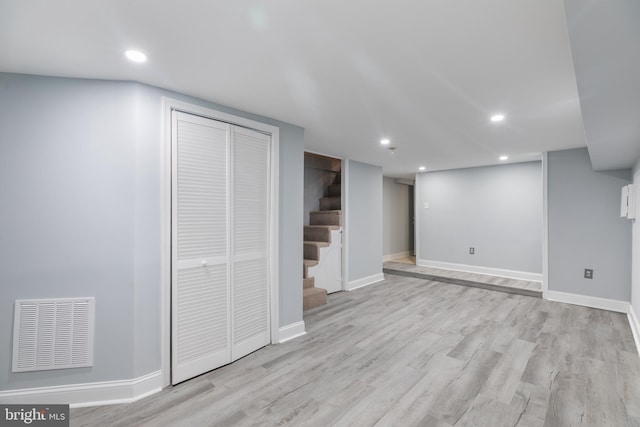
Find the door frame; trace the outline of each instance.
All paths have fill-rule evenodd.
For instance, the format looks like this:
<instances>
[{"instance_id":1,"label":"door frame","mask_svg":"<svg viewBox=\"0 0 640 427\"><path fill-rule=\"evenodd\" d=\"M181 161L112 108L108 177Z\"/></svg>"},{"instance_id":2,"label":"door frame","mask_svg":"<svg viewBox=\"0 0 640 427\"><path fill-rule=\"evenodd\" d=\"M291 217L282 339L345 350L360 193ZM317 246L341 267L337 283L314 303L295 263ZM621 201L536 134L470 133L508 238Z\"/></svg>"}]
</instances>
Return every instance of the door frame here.
<instances>
[{"instance_id":1,"label":"door frame","mask_svg":"<svg viewBox=\"0 0 640 427\"><path fill-rule=\"evenodd\" d=\"M348 260L347 253L347 230L346 223L347 207L346 186L345 181L347 176L346 171L348 160L345 158L326 154L321 152L305 149L303 153L308 153L339 160L341 161L341 202L342 218L341 249L341 291L347 290L347 273L348 275L347 264Z\"/></svg>"},{"instance_id":2,"label":"door frame","mask_svg":"<svg viewBox=\"0 0 640 427\"><path fill-rule=\"evenodd\" d=\"M416 261L416 265L419 265L420 256L419 247L420 249L419 238L419 233L420 215L419 217L420 210L419 203L418 203L420 191L419 190L420 174L416 173L414 177L414 216L415 220L414 227L414 254Z\"/></svg>"},{"instance_id":3,"label":"door frame","mask_svg":"<svg viewBox=\"0 0 640 427\"><path fill-rule=\"evenodd\" d=\"M171 198L172 170L172 126L171 113L175 110L231 124L256 130L271 135L270 160L270 188L271 198L269 202L269 300L271 317L270 322L271 344L278 343L279 321L279 208L279 127L205 107L167 97L162 97L162 111L164 123L161 143L162 173L162 204L161 219L162 229L161 282L162 286L161 299L161 367L163 387L171 385Z\"/></svg>"}]
</instances>

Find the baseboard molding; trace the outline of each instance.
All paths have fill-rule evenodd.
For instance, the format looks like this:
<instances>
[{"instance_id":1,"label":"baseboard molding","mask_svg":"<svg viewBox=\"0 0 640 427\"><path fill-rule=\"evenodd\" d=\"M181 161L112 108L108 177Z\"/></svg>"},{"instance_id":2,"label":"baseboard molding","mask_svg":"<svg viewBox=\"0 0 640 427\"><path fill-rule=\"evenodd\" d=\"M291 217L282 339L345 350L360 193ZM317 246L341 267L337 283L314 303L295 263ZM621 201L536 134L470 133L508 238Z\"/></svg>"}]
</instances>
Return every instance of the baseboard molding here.
<instances>
[{"instance_id":1,"label":"baseboard molding","mask_svg":"<svg viewBox=\"0 0 640 427\"><path fill-rule=\"evenodd\" d=\"M633 306L629 303L629 309L627 314L630 326L636 346L637 351L640 356L640 324L633 308Z\"/></svg>"},{"instance_id":2,"label":"baseboard molding","mask_svg":"<svg viewBox=\"0 0 640 427\"><path fill-rule=\"evenodd\" d=\"M131 380L123 380L45 387L0 391L0 401L4 404L68 404L72 407L98 406L133 402L158 392L162 390L162 375L160 370Z\"/></svg>"},{"instance_id":3,"label":"baseboard molding","mask_svg":"<svg viewBox=\"0 0 640 427\"><path fill-rule=\"evenodd\" d=\"M290 340L297 338L301 336L306 335L305 325L304 321L300 321L279 328L278 343L283 343Z\"/></svg>"},{"instance_id":4,"label":"baseboard molding","mask_svg":"<svg viewBox=\"0 0 640 427\"><path fill-rule=\"evenodd\" d=\"M623 313L628 313L630 304L625 301L615 300L563 292L549 290L546 293L546 299L553 301L566 303L593 308Z\"/></svg>"},{"instance_id":5,"label":"baseboard molding","mask_svg":"<svg viewBox=\"0 0 640 427\"><path fill-rule=\"evenodd\" d=\"M348 282L347 286L346 291L350 291L370 285L384 280L385 278L383 273L376 274L352 281Z\"/></svg>"},{"instance_id":6,"label":"baseboard molding","mask_svg":"<svg viewBox=\"0 0 640 427\"><path fill-rule=\"evenodd\" d=\"M478 266L453 263L429 260L419 259L415 262L418 266L465 272L478 274L482 274L529 281L542 282L543 278L543 273L536 273L502 269Z\"/></svg>"},{"instance_id":7,"label":"baseboard molding","mask_svg":"<svg viewBox=\"0 0 640 427\"><path fill-rule=\"evenodd\" d=\"M400 252L391 254L383 255L383 262L385 262L390 261L394 259L401 258L409 257L411 253L410 251L402 251L404 252Z\"/></svg>"}]
</instances>

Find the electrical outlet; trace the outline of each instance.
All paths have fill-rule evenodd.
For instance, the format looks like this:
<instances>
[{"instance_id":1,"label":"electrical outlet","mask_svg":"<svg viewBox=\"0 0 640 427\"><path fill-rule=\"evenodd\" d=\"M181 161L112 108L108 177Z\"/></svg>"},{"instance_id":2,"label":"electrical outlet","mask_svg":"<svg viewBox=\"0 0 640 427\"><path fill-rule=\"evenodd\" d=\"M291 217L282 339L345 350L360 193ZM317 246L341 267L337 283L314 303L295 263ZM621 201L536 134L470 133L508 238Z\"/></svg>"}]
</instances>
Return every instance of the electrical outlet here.
<instances>
[{"instance_id":1,"label":"electrical outlet","mask_svg":"<svg viewBox=\"0 0 640 427\"><path fill-rule=\"evenodd\" d=\"M584 278L589 279L593 279L593 270L591 269L585 269L584 272Z\"/></svg>"},{"instance_id":2,"label":"electrical outlet","mask_svg":"<svg viewBox=\"0 0 640 427\"><path fill-rule=\"evenodd\" d=\"M473 254L472 255L475 253L475 249L474 247L470 247L469 250L469 254Z\"/></svg>"}]
</instances>

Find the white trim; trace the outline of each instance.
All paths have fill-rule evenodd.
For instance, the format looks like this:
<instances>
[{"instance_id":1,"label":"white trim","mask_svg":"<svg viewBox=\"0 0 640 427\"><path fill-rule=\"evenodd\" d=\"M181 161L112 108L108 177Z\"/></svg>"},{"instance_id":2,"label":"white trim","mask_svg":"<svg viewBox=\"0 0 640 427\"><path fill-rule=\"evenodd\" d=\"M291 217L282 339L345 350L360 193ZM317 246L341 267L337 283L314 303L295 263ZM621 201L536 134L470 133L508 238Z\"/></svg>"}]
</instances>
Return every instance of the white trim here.
<instances>
[{"instance_id":1,"label":"white trim","mask_svg":"<svg viewBox=\"0 0 640 427\"><path fill-rule=\"evenodd\" d=\"M479 274L483 274L521 280L541 282L544 276L540 273L527 272L478 266L452 263L438 261L417 259L416 265L423 267L435 268L472 273Z\"/></svg>"},{"instance_id":2,"label":"white trim","mask_svg":"<svg viewBox=\"0 0 640 427\"><path fill-rule=\"evenodd\" d=\"M279 250L280 246L279 239L279 187L280 183L279 172L279 128L275 127L272 131L271 135L270 168L270 183L271 187L270 198L270 222L269 226L270 232L270 251L269 255L270 261L269 265L270 279L270 301L271 305L270 309L271 319L271 343L274 344L278 342L280 317L279 302L280 289L279 260Z\"/></svg>"},{"instance_id":3,"label":"white trim","mask_svg":"<svg viewBox=\"0 0 640 427\"><path fill-rule=\"evenodd\" d=\"M383 262L384 262L399 258L404 258L410 256L410 251L405 251L401 252L384 255L383 256Z\"/></svg>"},{"instance_id":4,"label":"white trim","mask_svg":"<svg viewBox=\"0 0 640 427\"><path fill-rule=\"evenodd\" d=\"M542 293L544 299L548 293L549 279L549 248L548 244L549 232L548 201L548 153L544 152L542 155L542 190L543 198L542 203L543 207L542 218L542 269L543 273L542 284Z\"/></svg>"},{"instance_id":5,"label":"white trim","mask_svg":"<svg viewBox=\"0 0 640 427\"><path fill-rule=\"evenodd\" d=\"M162 237L161 278L162 283L161 300L161 366L163 387L169 386L171 382L170 374L171 350L171 321L170 317L171 309L171 211L171 194L172 146L171 142L172 136L172 103L170 99L162 96L162 111L164 122L164 126L162 130L162 153L163 157L161 175L161 180L163 184L161 210Z\"/></svg>"},{"instance_id":6,"label":"white trim","mask_svg":"<svg viewBox=\"0 0 640 427\"><path fill-rule=\"evenodd\" d=\"M632 305L629 303L629 308L627 314L630 326L633 336L638 354L640 355L640 324L634 310Z\"/></svg>"},{"instance_id":7,"label":"white trim","mask_svg":"<svg viewBox=\"0 0 640 427\"><path fill-rule=\"evenodd\" d=\"M305 335L306 335L305 325L304 321L299 321L279 328L278 335L278 342L283 343Z\"/></svg>"},{"instance_id":8,"label":"white trim","mask_svg":"<svg viewBox=\"0 0 640 427\"><path fill-rule=\"evenodd\" d=\"M419 229L420 219L419 215L421 202L419 199L420 192L419 191L419 174L415 174L414 195L414 252L417 261L419 258L419 250L420 246L419 241Z\"/></svg>"},{"instance_id":9,"label":"white trim","mask_svg":"<svg viewBox=\"0 0 640 427\"><path fill-rule=\"evenodd\" d=\"M162 345L161 356L162 386L167 386L171 384L170 372L171 331L170 323L171 303L171 151L171 124L171 111L176 110L209 118L220 121L261 131L271 135L271 149L270 153L271 167L271 189L270 224L271 234L270 273L271 333L271 340L274 344L278 342L279 328L279 243L278 238L279 234L279 127L231 114L166 97L162 97L162 111L164 123L162 142L163 158L162 180L163 184L162 197L162 262L161 341Z\"/></svg>"},{"instance_id":10,"label":"white trim","mask_svg":"<svg viewBox=\"0 0 640 427\"><path fill-rule=\"evenodd\" d=\"M348 286L346 290L348 291L352 291L356 289L361 288L385 280L384 273L378 273L376 274L352 281L348 282Z\"/></svg>"},{"instance_id":11,"label":"white trim","mask_svg":"<svg viewBox=\"0 0 640 427\"><path fill-rule=\"evenodd\" d=\"M68 404L72 407L78 407L108 405L134 402L162 390L162 371L156 371L131 380L123 380L88 383L14 390L0 391L0 401L4 404Z\"/></svg>"},{"instance_id":12,"label":"white trim","mask_svg":"<svg viewBox=\"0 0 640 427\"><path fill-rule=\"evenodd\" d=\"M342 237L342 290L348 290L348 282L349 258L348 254L349 246L349 229L348 225L349 215L349 199L348 195L349 167L349 159L344 159L342 163L342 172L341 181L342 185L341 190L342 199L341 204L343 212L342 217L342 226L343 230Z\"/></svg>"},{"instance_id":13,"label":"white trim","mask_svg":"<svg viewBox=\"0 0 640 427\"><path fill-rule=\"evenodd\" d=\"M321 152L304 149L304 153L310 153L308 154L316 155L333 159L340 160L345 160L341 157L330 154L328 154Z\"/></svg>"},{"instance_id":14,"label":"white trim","mask_svg":"<svg viewBox=\"0 0 640 427\"><path fill-rule=\"evenodd\" d=\"M629 303L625 301L615 300L576 294L549 290L545 299L552 301L565 303L599 309L623 313L627 313L629 310Z\"/></svg>"}]
</instances>

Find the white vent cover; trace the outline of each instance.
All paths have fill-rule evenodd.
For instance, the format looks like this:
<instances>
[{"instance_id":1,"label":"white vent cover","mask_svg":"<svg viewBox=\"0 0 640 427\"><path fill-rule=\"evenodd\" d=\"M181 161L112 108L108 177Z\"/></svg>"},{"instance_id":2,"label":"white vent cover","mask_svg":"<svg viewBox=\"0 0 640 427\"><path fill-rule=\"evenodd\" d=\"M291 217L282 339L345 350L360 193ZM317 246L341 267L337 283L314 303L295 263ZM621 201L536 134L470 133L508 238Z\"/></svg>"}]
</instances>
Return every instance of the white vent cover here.
<instances>
[{"instance_id":1,"label":"white vent cover","mask_svg":"<svg viewBox=\"0 0 640 427\"><path fill-rule=\"evenodd\" d=\"M95 298L72 298L63 299L16 300L15 305L13 345L13 359L12 372L18 372L72 368L93 366L94 316Z\"/></svg>"}]
</instances>

